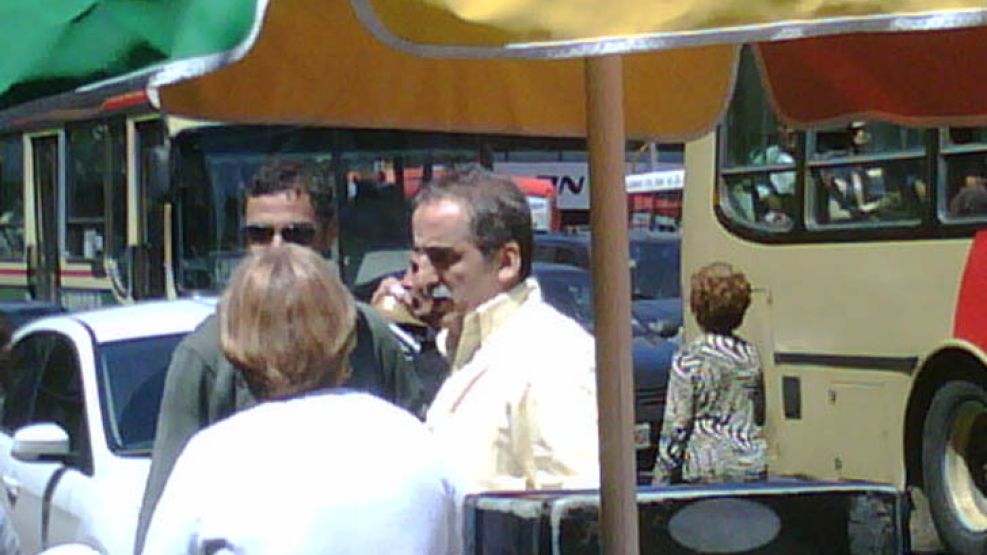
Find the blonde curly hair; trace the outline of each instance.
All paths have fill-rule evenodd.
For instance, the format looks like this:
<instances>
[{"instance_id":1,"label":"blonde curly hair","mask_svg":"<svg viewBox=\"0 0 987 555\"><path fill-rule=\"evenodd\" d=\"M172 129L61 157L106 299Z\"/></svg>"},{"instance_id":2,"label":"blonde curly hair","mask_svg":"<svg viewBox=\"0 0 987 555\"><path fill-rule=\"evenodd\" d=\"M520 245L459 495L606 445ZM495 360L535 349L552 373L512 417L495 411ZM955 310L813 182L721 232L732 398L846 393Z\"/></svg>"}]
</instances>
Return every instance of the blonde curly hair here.
<instances>
[{"instance_id":1,"label":"blonde curly hair","mask_svg":"<svg viewBox=\"0 0 987 555\"><path fill-rule=\"evenodd\" d=\"M704 332L729 335L741 324L751 299L751 285L744 274L726 262L714 262L701 268L691 276L690 308Z\"/></svg>"}]
</instances>

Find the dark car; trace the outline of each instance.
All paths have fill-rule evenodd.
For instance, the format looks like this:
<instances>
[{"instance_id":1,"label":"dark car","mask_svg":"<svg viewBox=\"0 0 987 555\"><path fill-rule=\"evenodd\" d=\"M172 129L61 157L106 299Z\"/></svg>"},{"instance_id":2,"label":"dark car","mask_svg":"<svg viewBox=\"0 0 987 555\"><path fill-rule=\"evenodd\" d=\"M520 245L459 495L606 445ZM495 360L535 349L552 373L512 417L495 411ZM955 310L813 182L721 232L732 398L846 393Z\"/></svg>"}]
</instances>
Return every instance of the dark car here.
<instances>
[{"instance_id":1,"label":"dark car","mask_svg":"<svg viewBox=\"0 0 987 555\"><path fill-rule=\"evenodd\" d=\"M682 324L682 308L680 278L680 238L677 233L631 231L629 238L629 253L631 265L632 311L634 318L642 325L664 336L675 336ZM559 233L535 235L534 261L573 265L590 271L591 266L590 245L591 239L588 233L565 234Z\"/></svg>"},{"instance_id":2,"label":"dark car","mask_svg":"<svg viewBox=\"0 0 987 555\"><path fill-rule=\"evenodd\" d=\"M678 346L677 341L663 337L633 317L630 323L632 327L632 360L635 390L635 442L637 446L637 466L640 483L649 483L657 449L657 443L664 414L665 398L671 359ZM593 328L592 289L591 275L586 270L570 265L537 262L533 263L533 272L541 287L544 299L560 311L578 321L590 332Z\"/></svg>"},{"instance_id":3,"label":"dark car","mask_svg":"<svg viewBox=\"0 0 987 555\"><path fill-rule=\"evenodd\" d=\"M634 363L636 404L638 428L635 435L639 446L650 442L649 448L638 450L638 471L651 471L664 412L665 396L672 355L678 346L683 322L683 309L680 280L680 235L674 232L655 232L632 230L629 234L629 250L632 297L632 324L634 331ZM535 235L534 259L543 263L564 264L578 267L588 272L591 268L591 236L587 233L548 233ZM650 423L650 438L641 437L645 432L641 423ZM648 341L653 347L642 348L642 341Z\"/></svg>"}]
</instances>

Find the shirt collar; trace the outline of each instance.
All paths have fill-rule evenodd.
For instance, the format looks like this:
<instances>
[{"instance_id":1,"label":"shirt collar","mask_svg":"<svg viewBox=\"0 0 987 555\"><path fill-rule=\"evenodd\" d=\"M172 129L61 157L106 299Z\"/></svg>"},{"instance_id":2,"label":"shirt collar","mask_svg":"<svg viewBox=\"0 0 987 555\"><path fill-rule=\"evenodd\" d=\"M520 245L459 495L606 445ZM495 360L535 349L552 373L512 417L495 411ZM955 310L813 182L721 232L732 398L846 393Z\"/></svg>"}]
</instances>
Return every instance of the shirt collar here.
<instances>
[{"instance_id":1,"label":"shirt collar","mask_svg":"<svg viewBox=\"0 0 987 555\"><path fill-rule=\"evenodd\" d=\"M472 358L485 341L529 299L541 299L541 291L535 278L529 277L511 289L495 296L482 304L464 317L463 327L451 366L454 371L466 365Z\"/></svg>"}]
</instances>

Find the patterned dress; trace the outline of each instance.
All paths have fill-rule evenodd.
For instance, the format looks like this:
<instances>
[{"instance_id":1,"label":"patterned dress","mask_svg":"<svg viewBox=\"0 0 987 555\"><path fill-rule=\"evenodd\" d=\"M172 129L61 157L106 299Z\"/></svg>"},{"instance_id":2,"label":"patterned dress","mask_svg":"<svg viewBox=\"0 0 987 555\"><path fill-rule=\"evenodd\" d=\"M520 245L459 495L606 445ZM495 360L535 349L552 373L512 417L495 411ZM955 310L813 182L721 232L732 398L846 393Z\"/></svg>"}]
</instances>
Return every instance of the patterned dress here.
<instances>
[{"instance_id":1,"label":"patterned dress","mask_svg":"<svg viewBox=\"0 0 987 555\"><path fill-rule=\"evenodd\" d=\"M766 474L765 450L766 444L762 430L764 411L764 392L760 361L754 346L735 336L704 334L682 349L673 360L667 395L665 413L655 468L654 484L682 482L733 482L763 479Z\"/></svg>"}]
</instances>

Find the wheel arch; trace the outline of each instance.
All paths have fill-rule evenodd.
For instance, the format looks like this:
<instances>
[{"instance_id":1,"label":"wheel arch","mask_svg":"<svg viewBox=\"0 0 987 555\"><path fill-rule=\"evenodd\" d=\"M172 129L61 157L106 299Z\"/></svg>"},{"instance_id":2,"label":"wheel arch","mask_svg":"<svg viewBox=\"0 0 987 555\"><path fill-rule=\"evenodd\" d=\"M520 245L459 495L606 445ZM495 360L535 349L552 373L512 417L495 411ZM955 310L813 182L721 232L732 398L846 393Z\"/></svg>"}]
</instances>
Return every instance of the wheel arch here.
<instances>
[{"instance_id":1,"label":"wheel arch","mask_svg":"<svg viewBox=\"0 0 987 555\"><path fill-rule=\"evenodd\" d=\"M945 345L924 360L920 365L910 393L905 414L904 447L906 478L906 484L922 487L924 483L921 458L923 423L933 397L940 386L951 381L969 381L987 388L987 354L973 344L959 340Z\"/></svg>"}]
</instances>

